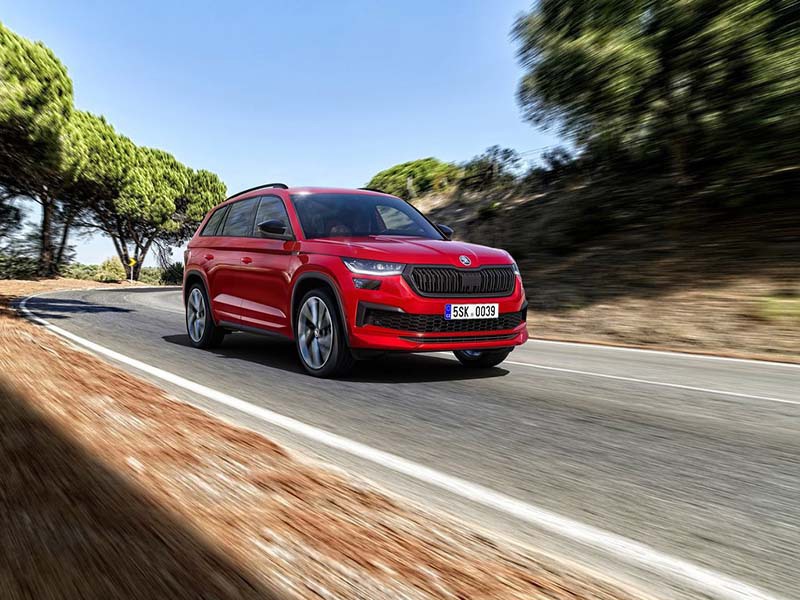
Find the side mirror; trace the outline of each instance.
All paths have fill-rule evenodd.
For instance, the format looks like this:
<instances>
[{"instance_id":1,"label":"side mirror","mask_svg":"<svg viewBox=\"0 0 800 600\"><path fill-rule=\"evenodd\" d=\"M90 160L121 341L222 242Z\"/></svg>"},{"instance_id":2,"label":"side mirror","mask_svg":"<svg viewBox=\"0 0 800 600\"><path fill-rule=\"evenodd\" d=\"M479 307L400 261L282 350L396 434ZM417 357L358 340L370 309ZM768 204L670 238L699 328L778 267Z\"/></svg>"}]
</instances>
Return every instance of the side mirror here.
<instances>
[{"instance_id":1,"label":"side mirror","mask_svg":"<svg viewBox=\"0 0 800 600\"><path fill-rule=\"evenodd\" d=\"M454 230L448 226L441 224L436 224L436 226L439 230L445 237L445 238L449 240L451 239L454 232Z\"/></svg>"},{"instance_id":2,"label":"side mirror","mask_svg":"<svg viewBox=\"0 0 800 600\"><path fill-rule=\"evenodd\" d=\"M262 222L257 225L259 232L267 236L283 236L286 234L287 228L286 224L282 221L275 219Z\"/></svg>"}]
</instances>

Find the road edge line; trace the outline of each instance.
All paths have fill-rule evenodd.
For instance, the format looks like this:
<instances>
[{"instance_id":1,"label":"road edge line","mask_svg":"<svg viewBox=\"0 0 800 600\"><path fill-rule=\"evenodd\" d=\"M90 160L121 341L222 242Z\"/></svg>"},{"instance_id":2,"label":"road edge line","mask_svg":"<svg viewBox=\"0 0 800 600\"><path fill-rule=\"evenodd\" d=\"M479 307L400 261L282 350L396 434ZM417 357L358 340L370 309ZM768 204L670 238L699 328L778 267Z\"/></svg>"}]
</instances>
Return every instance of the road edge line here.
<instances>
[{"instance_id":1,"label":"road edge line","mask_svg":"<svg viewBox=\"0 0 800 600\"><path fill-rule=\"evenodd\" d=\"M584 342L543 338L529 337L527 343L534 343L560 345L628 352L637 352L655 354L678 358L715 360L720 361L729 361L747 363L758 366L787 367L800 370L800 363L782 361L756 358L748 358L709 353L699 351L695 352L677 349L673 350L650 348L635 346L629 346L613 343L592 342L588 341Z\"/></svg>"},{"instance_id":2,"label":"road edge line","mask_svg":"<svg viewBox=\"0 0 800 600\"><path fill-rule=\"evenodd\" d=\"M506 360L505 363L520 366L544 370L574 374L608 379L625 381L642 384L658 386L719 395L723 395L741 398L747 398L793 405L800 405L800 401L773 397L760 396L735 392L696 387L694 386L634 378L616 375L599 373L558 367L549 366L510 360Z\"/></svg>"}]
</instances>

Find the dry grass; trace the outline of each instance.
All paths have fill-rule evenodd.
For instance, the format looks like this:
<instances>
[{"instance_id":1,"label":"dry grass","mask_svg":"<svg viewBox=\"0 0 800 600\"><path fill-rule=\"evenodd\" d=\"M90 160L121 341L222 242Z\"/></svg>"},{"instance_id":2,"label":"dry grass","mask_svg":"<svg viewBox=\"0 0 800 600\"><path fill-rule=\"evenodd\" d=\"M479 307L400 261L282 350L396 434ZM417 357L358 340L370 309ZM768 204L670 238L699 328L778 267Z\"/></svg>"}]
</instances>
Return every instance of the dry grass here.
<instances>
[{"instance_id":1,"label":"dry grass","mask_svg":"<svg viewBox=\"0 0 800 600\"><path fill-rule=\"evenodd\" d=\"M626 596L611 586L562 567L545 566L541 559L491 539L467 526L408 505L373 488L290 453L256 433L226 424L199 410L169 398L163 391L68 345L7 312L0 315L0 471L5 475L0 498L0 587L3 597L266 598L281 594L298 598L517 599L618 599ZM66 284L0 284L0 292L7 297Z\"/></svg>"},{"instance_id":2,"label":"dry grass","mask_svg":"<svg viewBox=\"0 0 800 600\"><path fill-rule=\"evenodd\" d=\"M757 316L768 321L779 323L786 323L790 326L796 326L800 325L800 298L796 297L768 296L761 300Z\"/></svg>"},{"instance_id":3,"label":"dry grass","mask_svg":"<svg viewBox=\"0 0 800 600\"><path fill-rule=\"evenodd\" d=\"M743 277L706 289L678 289L651 297L623 296L583 305L578 301L573 305L566 304L560 308L533 308L529 315L529 328L533 337L548 339L597 343L788 362L800 362L800 304L798 300L772 296L776 289L774 282L768 278L755 276L747 278Z\"/></svg>"}]
</instances>

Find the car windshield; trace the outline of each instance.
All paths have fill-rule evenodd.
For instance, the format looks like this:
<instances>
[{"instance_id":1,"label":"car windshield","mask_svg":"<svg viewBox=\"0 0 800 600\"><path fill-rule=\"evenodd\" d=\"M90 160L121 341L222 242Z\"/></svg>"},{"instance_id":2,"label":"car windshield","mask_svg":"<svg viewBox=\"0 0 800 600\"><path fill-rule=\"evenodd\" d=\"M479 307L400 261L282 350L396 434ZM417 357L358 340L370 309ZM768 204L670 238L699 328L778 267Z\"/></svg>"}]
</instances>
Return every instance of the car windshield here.
<instances>
[{"instance_id":1,"label":"car windshield","mask_svg":"<svg viewBox=\"0 0 800 600\"><path fill-rule=\"evenodd\" d=\"M420 237L430 239L443 239L441 233L421 214L406 202L395 197L366 194L312 193L310 194L292 194L292 200L306 238L331 238L377 236L401 236Z\"/></svg>"}]
</instances>

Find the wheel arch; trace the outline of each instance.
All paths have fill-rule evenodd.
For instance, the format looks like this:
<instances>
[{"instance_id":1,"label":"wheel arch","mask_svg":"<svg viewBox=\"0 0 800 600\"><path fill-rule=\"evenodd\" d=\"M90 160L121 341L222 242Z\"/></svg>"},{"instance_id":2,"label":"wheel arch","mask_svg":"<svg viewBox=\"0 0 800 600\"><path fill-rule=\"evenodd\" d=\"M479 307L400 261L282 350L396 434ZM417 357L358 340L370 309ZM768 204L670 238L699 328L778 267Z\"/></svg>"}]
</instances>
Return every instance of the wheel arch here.
<instances>
[{"instance_id":1,"label":"wheel arch","mask_svg":"<svg viewBox=\"0 0 800 600\"><path fill-rule=\"evenodd\" d=\"M334 296L341 319L344 327L346 339L349 341L350 333L348 325L347 317L342 300L340 291L333 277L319 271L307 271L297 277L292 287L291 300L291 309L290 318L292 338L295 337L294 327L296 314L301 300L308 291L319 288L329 289Z\"/></svg>"},{"instance_id":2,"label":"wheel arch","mask_svg":"<svg viewBox=\"0 0 800 600\"><path fill-rule=\"evenodd\" d=\"M188 289L195 283L200 283L205 289L206 293L209 297L210 301L210 292L207 281L204 274L200 270L192 269L185 272L182 290L183 299L184 305L186 302Z\"/></svg>"}]
</instances>

